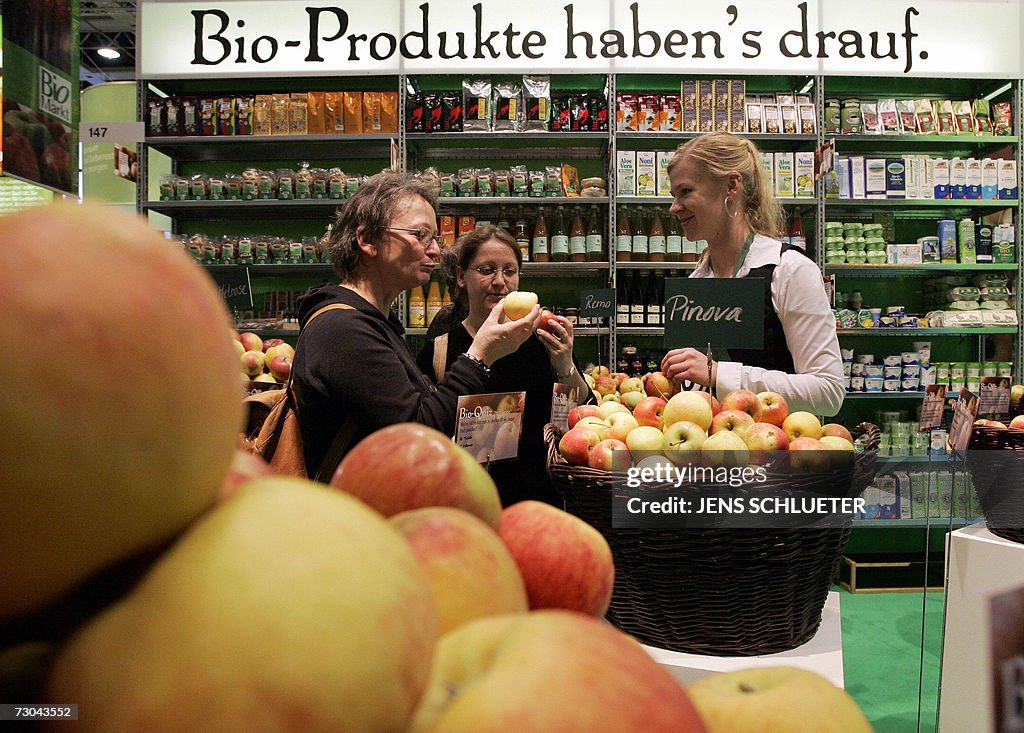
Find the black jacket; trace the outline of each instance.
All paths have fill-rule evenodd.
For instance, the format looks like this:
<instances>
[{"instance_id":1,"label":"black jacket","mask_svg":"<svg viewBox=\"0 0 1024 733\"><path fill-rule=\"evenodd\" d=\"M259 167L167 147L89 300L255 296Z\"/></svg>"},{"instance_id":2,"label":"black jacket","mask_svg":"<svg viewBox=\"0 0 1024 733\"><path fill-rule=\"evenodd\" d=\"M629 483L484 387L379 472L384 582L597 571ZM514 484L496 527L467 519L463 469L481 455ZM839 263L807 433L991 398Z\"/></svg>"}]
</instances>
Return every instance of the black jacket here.
<instances>
[{"instance_id":1,"label":"black jacket","mask_svg":"<svg viewBox=\"0 0 1024 733\"><path fill-rule=\"evenodd\" d=\"M404 326L393 316L387 317L352 290L335 283L316 286L300 297L297 304L301 329L293 365L293 384L309 475L315 476L334 437L348 416L356 422L356 430L352 446L372 432L391 424L413 421L435 428L448 435L454 434L458 396L481 392L484 385L483 371L466 358L458 359L446 377L436 388L417 366L404 340ZM326 312L304 328L311 314L329 303L342 303L352 306L354 310L340 309Z\"/></svg>"}]
</instances>

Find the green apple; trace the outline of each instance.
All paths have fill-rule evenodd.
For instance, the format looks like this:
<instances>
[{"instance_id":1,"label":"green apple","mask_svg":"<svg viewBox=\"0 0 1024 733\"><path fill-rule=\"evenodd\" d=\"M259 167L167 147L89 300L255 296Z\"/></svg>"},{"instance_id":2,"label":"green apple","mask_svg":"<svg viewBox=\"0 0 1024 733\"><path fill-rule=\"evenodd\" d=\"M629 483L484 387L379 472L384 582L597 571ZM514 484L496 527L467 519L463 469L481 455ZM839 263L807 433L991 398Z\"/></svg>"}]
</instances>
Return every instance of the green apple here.
<instances>
[{"instance_id":1,"label":"green apple","mask_svg":"<svg viewBox=\"0 0 1024 733\"><path fill-rule=\"evenodd\" d=\"M405 539L424 569L429 583L441 634L467 622L488 615L528 611L526 587L516 562L501 539L490 526L468 512L448 507L429 507L402 512L389 518L389 522Z\"/></svg>"},{"instance_id":2,"label":"green apple","mask_svg":"<svg viewBox=\"0 0 1024 733\"><path fill-rule=\"evenodd\" d=\"M568 611L548 610L479 619L443 636L437 649L428 687L415 716L409 733L478 733L482 731L526 733L623 733L639 731L646 733L706 733L706 729L683 687L647 654L635 640L594 617Z\"/></svg>"},{"instance_id":3,"label":"green apple","mask_svg":"<svg viewBox=\"0 0 1024 733\"><path fill-rule=\"evenodd\" d=\"M430 506L450 506L469 511L497 530L501 509L501 503L495 484L487 472L468 451L454 444L450 438L439 431L416 423L399 423L376 431L361 441L347 454L332 477L330 485L359 498L387 517L403 511Z\"/></svg>"},{"instance_id":4,"label":"green apple","mask_svg":"<svg viewBox=\"0 0 1024 733\"><path fill-rule=\"evenodd\" d=\"M100 206L57 204L33 207L0 219L0 313L4 313L6 338L17 347L17 357L0 361L0 380L10 395L2 407L3 457L0 461L0 573L5 591L0 595L0 620L39 608L116 562L167 541L213 503L233 457L243 419L239 360L230 330L230 315L216 286L196 263L137 218ZM187 355L197 369L175 369L175 355Z\"/></svg>"},{"instance_id":5,"label":"green apple","mask_svg":"<svg viewBox=\"0 0 1024 733\"><path fill-rule=\"evenodd\" d=\"M105 731L124 730L169 731L224 730L381 732L404 730L424 690L438 633L433 603L424 573L405 540L378 514L354 498L303 479L278 477L254 480L201 518L163 555L129 594L84 625L59 652L42 700L76 700L84 712L81 720L69 723L68 730Z\"/></svg>"},{"instance_id":6,"label":"green apple","mask_svg":"<svg viewBox=\"0 0 1024 733\"><path fill-rule=\"evenodd\" d=\"M708 727L709 733L749 733L753 731L788 733L872 733L872 727L861 710L847 693L816 673L796 667L780 666L742 669L732 672L713 674L690 685L688 692Z\"/></svg>"}]
</instances>

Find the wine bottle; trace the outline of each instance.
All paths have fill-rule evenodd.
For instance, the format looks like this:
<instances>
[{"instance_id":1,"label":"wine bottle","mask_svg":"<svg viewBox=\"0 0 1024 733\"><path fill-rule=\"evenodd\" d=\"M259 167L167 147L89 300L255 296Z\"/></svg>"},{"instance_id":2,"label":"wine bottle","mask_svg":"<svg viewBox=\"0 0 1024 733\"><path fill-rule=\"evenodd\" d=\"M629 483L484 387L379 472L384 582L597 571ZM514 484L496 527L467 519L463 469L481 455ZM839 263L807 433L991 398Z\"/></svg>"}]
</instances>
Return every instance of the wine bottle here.
<instances>
[{"instance_id":1,"label":"wine bottle","mask_svg":"<svg viewBox=\"0 0 1024 733\"><path fill-rule=\"evenodd\" d=\"M667 218L668 222L666 233L666 260L672 262L677 262L682 260L682 236L678 219L670 213Z\"/></svg>"},{"instance_id":2,"label":"wine bottle","mask_svg":"<svg viewBox=\"0 0 1024 733\"><path fill-rule=\"evenodd\" d=\"M579 207L574 207L573 214L569 231L569 258L571 262L583 262L587 261L586 231L583 224L581 212Z\"/></svg>"},{"instance_id":3,"label":"wine bottle","mask_svg":"<svg viewBox=\"0 0 1024 733\"><path fill-rule=\"evenodd\" d=\"M616 299L616 313L615 322L617 326L626 326L630 325L631 319L631 310L629 300L629 290L627 277L625 272L620 271L617 276Z\"/></svg>"},{"instance_id":4,"label":"wine bottle","mask_svg":"<svg viewBox=\"0 0 1024 733\"><path fill-rule=\"evenodd\" d=\"M646 310L640 272L635 272L630 281L629 299L630 305L630 326L641 326L645 325L646 315Z\"/></svg>"},{"instance_id":5,"label":"wine bottle","mask_svg":"<svg viewBox=\"0 0 1024 733\"><path fill-rule=\"evenodd\" d=\"M657 209L651 210L651 221L648 231L648 242L649 260L653 262L664 262L666 258L666 238L661 218L661 212Z\"/></svg>"},{"instance_id":6,"label":"wine bottle","mask_svg":"<svg viewBox=\"0 0 1024 733\"><path fill-rule=\"evenodd\" d=\"M550 238L550 249L549 254L551 262L564 262L568 261L569 255L569 234L566 225L563 206L559 206L556 210L553 227Z\"/></svg>"},{"instance_id":7,"label":"wine bottle","mask_svg":"<svg viewBox=\"0 0 1024 733\"><path fill-rule=\"evenodd\" d=\"M547 224L544 217L544 209L540 208L533 230L532 241L531 260L535 262L549 262L549 237Z\"/></svg>"},{"instance_id":8,"label":"wine bottle","mask_svg":"<svg viewBox=\"0 0 1024 733\"><path fill-rule=\"evenodd\" d=\"M604 249L603 230L598 215L598 207L592 205L589 218L586 235L586 252L588 261L601 261L605 259Z\"/></svg>"},{"instance_id":9,"label":"wine bottle","mask_svg":"<svg viewBox=\"0 0 1024 733\"><path fill-rule=\"evenodd\" d=\"M626 208L622 206L618 213L616 224L616 257L619 262L627 262L631 261L632 245L632 232Z\"/></svg>"},{"instance_id":10,"label":"wine bottle","mask_svg":"<svg viewBox=\"0 0 1024 733\"><path fill-rule=\"evenodd\" d=\"M644 225L643 210L638 207L634 212L632 220L632 234L631 249L633 261L647 261L649 258L649 248L647 231Z\"/></svg>"},{"instance_id":11,"label":"wine bottle","mask_svg":"<svg viewBox=\"0 0 1024 733\"><path fill-rule=\"evenodd\" d=\"M651 272L648 277L645 289L644 299L646 312L646 326L658 327L662 326L661 313L661 303L658 299L658 287L657 282L659 278L655 272Z\"/></svg>"}]
</instances>

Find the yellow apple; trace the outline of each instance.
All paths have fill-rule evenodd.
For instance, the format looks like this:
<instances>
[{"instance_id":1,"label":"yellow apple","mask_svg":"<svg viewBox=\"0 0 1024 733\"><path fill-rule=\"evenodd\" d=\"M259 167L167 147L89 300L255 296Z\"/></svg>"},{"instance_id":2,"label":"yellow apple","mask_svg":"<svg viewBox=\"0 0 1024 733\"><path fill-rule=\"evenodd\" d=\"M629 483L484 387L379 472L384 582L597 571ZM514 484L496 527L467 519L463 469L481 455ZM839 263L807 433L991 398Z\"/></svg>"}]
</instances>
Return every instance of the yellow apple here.
<instances>
[{"instance_id":1,"label":"yellow apple","mask_svg":"<svg viewBox=\"0 0 1024 733\"><path fill-rule=\"evenodd\" d=\"M574 429L581 428L587 428L598 434L599 438L603 440L608 437L611 426L608 421L599 416L586 416L577 421Z\"/></svg>"},{"instance_id":2,"label":"yellow apple","mask_svg":"<svg viewBox=\"0 0 1024 733\"><path fill-rule=\"evenodd\" d=\"M501 511L501 502L495 484L487 472L468 451L454 444L450 438L439 431L414 423L399 423L376 431L358 443L345 457L332 477L330 485L358 497L385 516L391 516L402 511L430 506L452 506L474 514L496 529Z\"/></svg>"},{"instance_id":3,"label":"yellow apple","mask_svg":"<svg viewBox=\"0 0 1024 733\"><path fill-rule=\"evenodd\" d=\"M637 405L645 399L647 399L647 394L641 391L632 391L620 395L620 403L628 409L631 410L635 409Z\"/></svg>"},{"instance_id":4,"label":"yellow apple","mask_svg":"<svg viewBox=\"0 0 1024 733\"><path fill-rule=\"evenodd\" d=\"M388 520L402 535L425 570L437 614L439 630L442 634L471 620L489 615L528 611L527 591L517 564L501 539L492 528L468 512L448 507L428 507L399 513Z\"/></svg>"},{"instance_id":5,"label":"yellow apple","mask_svg":"<svg viewBox=\"0 0 1024 733\"><path fill-rule=\"evenodd\" d=\"M861 710L847 693L816 673L796 667L779 666L744 669L732 672L713 674L690 685L688 691L711 733L748 733L755 731L794 733L872 733L872 727Z\"/></svg>"},{"instance_id":6,"label":"yellow apple","mask_svg":"<svg viewBox=\"0 0 1024 733\"><path fill-rule=\"evenodd\" d=\"M567 611L551 610L485 618L465 625L444 636L438 645L428 687L415 716L409 733L478 733L482 731L526 733L624 733L638 731L649 733L706 733L705 727L682 686L644 651L635 640L594 617Z\"/></svg>"},{"instance_id":7,"label":"yellow apple","mask_svg":"<svg viewBox=\"0 0 1024 733\"><path fill-rule=\"evenodd\" d=\"M598 406L598 413L603 419L607 420L612 415L616 413L630 413L629 408L622 404L616 399L603 402Z\"/></svg>"},{"instance_id":8,"label":"yellow apple","mask_svg":"<svg viewBox=\"0 0 1024 733\"><path fill-rule=\"evenodd\" d=\"M707 463L714 465L743 467L749 464L749 451L744 440L737 431L727 430L722 430L709 436L700 447ZM667 454L671 458L673 454Z\"/></svg>"},{"instance_id":9,"label":"yellow apple","mask_svg":"<svg viewBox=\"0 0 1024 733\"><path fill-rule=\"evenodd\" d=\"M822 427L821 423L817 417L811 413L804 411L792 412L786 417L781 426L791 441L801 437L807 437L817 439L822 436Z\"/></svg>"},{"instance_id":10,"label":"yellow apple","mask_svg":"<svg viewBox=\"0 0 1024 733\"><path fill-rule=\"evenodd\" d=\"M233 457L243 417L237 348L230 329L230 315L215 284L189 256L169 244L141 220L100 206L56 204L35 207L0 218L0 311L5 317L5 338L17 345L16 356L0 361L0 381L9 396L0 410L4 427L0 463L0 579L0 620L39 608L115 562L165 542L214 503ZM174 367L182 354L202 368L185 370Z\"/></svg>"},{"instance_id":11,"label":"yellow apple","mask_svg":"<svg viewBox=\"0 0 1024 733\"><path fill-rule=\"evenodd\" d=\"M634 416L627 411L612 413L606 420L611 426L609 431L607 437L626 442L628 436L639 424Z\"/></svg>"},{"instance_id":12,"label":"yellow apple","mask_svg":"<svg viewBox=\"0 0 1024 733\"><path fill-rule=\"evenodd\" d=\"M145 730L150 732L208 730L315 731L381 731L404 730L426 685L438 626L425 574L405 541L381 516L354 498L303 479L277 477L253 480L190 527L129 594L86 623L59 652L42 700L76 700L88 714L66 724L67 731Z\"/></svg>"},{"instance_id":13,"label":"yellow apple","mask_svg":"<svg viewBox=\"0 0 1024 733\"><path fill-rule=\"evenodd\" d=\"M517 320L522 318L529 314L532 309L538 304L538 297L536 293L528 291L514 291L505 296L503 308L505 315L511 320Z\"/></svg>"},{"instance_id":14,"label":"yellow apple","mask_svg":"<svg viewBox=\"0 0 1024 733\"><path fill-rule=\"evenodd\" d=\"M631 452L661 452L664 438L662 430L652 426L637 426L627 434L625 441Z\"/></svg>"},{"instance_id":15,"label":"yellow apple","mask_svg":"<svg viewBox=\"0 0 1024 733\"><path fill-rule=\"evenodd\" d=\"M665 405L662 417L662 425L671 425L677 422L686 421L697 424L702 430L706 431L710 428L713 417L712 407L708 399L699 392L695 391L683 391L672 396Z\"/></svg>"}]
</instances>

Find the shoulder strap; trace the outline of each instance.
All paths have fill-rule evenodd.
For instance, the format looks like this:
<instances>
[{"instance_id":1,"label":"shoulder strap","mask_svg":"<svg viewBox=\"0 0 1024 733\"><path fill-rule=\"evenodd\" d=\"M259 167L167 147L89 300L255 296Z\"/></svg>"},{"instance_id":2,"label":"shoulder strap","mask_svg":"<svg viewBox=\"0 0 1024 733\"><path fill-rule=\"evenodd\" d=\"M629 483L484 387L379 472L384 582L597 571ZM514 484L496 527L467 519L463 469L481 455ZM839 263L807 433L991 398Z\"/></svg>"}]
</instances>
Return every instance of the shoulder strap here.
<instances>
[{"instance_id":1,"label":"shoulder strap","mask_svg":"<svg viewBox=\"0 0 1024 733\"><path fill-rule=\"evenodd\" d=\"M434 339L433 365L434 373L438 383L444 377L447 358L447 349L449 337L449 333L445 332Z\"/></svg>"},{"instance_id":2,"label":"shoulder strap","mask_svg":"<svg viewBox=\"0 0 1024 733\"><path fill-rule=\"evenodd\" d=\"M324 306L315 311L303 325L303 327L307 326L317 317L326 311L340 309L347 309L351 310L355 308L350 305L339 303L332 303Z\"/></svg>"}]
</instances>

